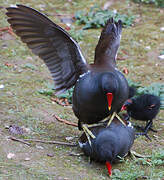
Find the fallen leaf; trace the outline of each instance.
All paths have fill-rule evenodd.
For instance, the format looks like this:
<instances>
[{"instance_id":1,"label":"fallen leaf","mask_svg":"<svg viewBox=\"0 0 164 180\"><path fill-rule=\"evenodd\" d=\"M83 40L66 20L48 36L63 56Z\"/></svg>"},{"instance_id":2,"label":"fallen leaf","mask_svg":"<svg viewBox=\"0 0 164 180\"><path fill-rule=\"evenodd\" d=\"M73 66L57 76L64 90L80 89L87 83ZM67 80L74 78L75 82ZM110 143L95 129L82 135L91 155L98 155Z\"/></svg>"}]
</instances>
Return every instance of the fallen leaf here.
<instances>
[{"instance_id":1,"label":"fallen leaf","mask_svg":"<svg viewBox=\"0 0 164 180\"><path fill-rule=\"evenodd\" d=\"M117 60L126 60L126 58L124 57L117 57Z\"/></svg>"},{"instance_id":2,"label":"fallen leaf","mask_svg":"<svg viewBox=\"0 0 164 180\"><path fill-rule=\"evenodd\" d=\"M62 106L69 106L70 105L67 99L65 98L59 98L61 99L57 98L53 98L52 96L51 100Z\"/></svg>"},{"instance_id":3,"label":"fallen leaf","mask_svg":"<svg viewBox=\"0 0 164 180\"><path fill-rule=\"evenodd\" d=\"M22 135L24 133L22 128L16 125L10 125L9 128L9 133L12 134L17 134Z\"/></svg>"},{"instance_id":4,"label":"fallen leaf","mask_svg":"<svg viewBox=\"0 0 164 180\"><path fill-rule=\"evenodd\" d=\"M127 74L125 75L129 74L129 70L125 67L123 69L123 73Z\"/></svg>"},{"instance_id":5,"label":"fallen leaf","mask_svg":"<svg viewBox=\"0 0 164 180\"><path fill-rule=\"evenodd\" d=\"M136 18L134 22L137 23L138 23L143 19L139 17L137 18Z\"/></svg>"},{"instance_id":6,"label":"fallen leaf","mask_svg":"<svg viewBox=\"0 0 164 180\"><path fill-rule=\"evenodd\" d=\"M2 83L0 86L0 89L3 89L4 87L4 85Z\"/></svg>"},{"instance_id":7,"label":"fallen leaf","mask_svg":"<svg viewBox=\"0 0 164 180\"><path fill-rule=\"evenodd\" d=\"M161 31L163 32L164 31L164 27L161 27L160 30Z\"/></svg>"},{"instance_id":8,"label":"fallen leaf","mask_svg":"<svg viewBox=\"0 0 164 180\"><path fill-rule=\"evenodd\" d=\"M68 141L71 141L75 138L73 137L66 137L65 139Z\"/></svg>"},{"instance_id":9,"label":"fallen leaf","mask_svg":"<svg viewBox=\"0 0 164 180\"><path fill-rule=\"evenodd\" d=\"M28 161L31 159L28 157L27 157L23 160Z\"/></svg>"},{"instance_id":10,"label":"fallen leaf","mask_svg":"<svg viewBox=\"0 0 164 180\"><path fill-rule=\"evenodd\" d=\"M4 32L7 31L7 33L8 33L13 36L14 36L14 40L15 39L15 35L11 27L9 26L1 28L0 27L0 32ZM3 34L2 33L2 35L3 35Z\"/></svg>"},{"instance_id":11,"label":"fallen leaf","mask_svg":"<svg viewBox=\"0 0 164 180\"><path fill-rule=\"evenodd\" d=\"M5 66L10 67L14 65L12 64L11 64L7 62L6 61Z\"/></svg>"},{"instance_id":12,"label":"fallen leaf","mask_svg":"<svg viewBox=\"0 0 164 180\"><path fill-rule=\"evenodd\" d=\"M67 27L66 25L65 30L69 31L71 29L68 25L67 23Z\"/></svg>"},{"instance_id":13,"label":"fallen leaf","mask_svg":"<svg viewBox=\"0 0 164 180\"><path fill-rule=\"evenodd\" d=\"M15 156L15 154L13 153L8 153L7 156L8 159L13 159Z\"/></svg>"},{"instance_id":14,"label":"fallen leaf","mask_svg":"<svg viewBox=\"0 0 164 180\"><path fill-rule=\"evenodd\" d=\"M164 55L161 55L157 57L160 58L158 59L164 60Z\"/></svg>"},{"instance_id":15,"label":"fallen leaf","mask_svg":"<svg viewBox=\"0 0 164 180\"><path fill-rule=\"evenodd\" d=\"M50 157L54 157L54 154L52 153L47 153L47 156Z\"/></svg>"},{"instance_id":16,"label":"fallen leaf","mask_svg":"<svg viewBox=\"0 0 164 180\"><path fill-rule=\"evenodd\" d=\"M126 55L129 55L127 51L123 49L122 48L122 52Z\"/></svg>"}]
</instances>

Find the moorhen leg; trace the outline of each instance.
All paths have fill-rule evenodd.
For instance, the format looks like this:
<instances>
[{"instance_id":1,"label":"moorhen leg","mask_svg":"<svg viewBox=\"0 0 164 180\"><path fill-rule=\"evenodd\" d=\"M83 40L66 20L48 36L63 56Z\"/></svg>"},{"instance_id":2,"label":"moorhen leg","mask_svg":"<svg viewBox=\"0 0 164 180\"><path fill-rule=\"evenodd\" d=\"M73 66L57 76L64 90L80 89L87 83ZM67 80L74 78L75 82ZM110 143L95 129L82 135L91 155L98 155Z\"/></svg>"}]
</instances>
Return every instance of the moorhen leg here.
<instances>
[{"instance_id":1,"label":"moorhen leg","mask_svg":"<svg viewBox=\"0 0 164 180\"><path fill-rule=\"evenodd\" d=\"M157 132L157 130L155 130L152 128L153 122L151 119L149 122L148 120L148 122L145 127L144 127L137 125L136 128L141 130L145 132L145 131L150 130L154 132Z\"/></svg>"},{"instance_id":2,"label":"moorhen leg","mask_svg":"<svg viewBox=\"0 0 164 180\"><path fill-rule=\"evenodd\" d=\"M113 97L113 94L112 93L108 93L106 94L107 96L108 106L109 112L111 109ZM121 123L125 125L125 124L119 116L118 116L116 112L113 112L111 116L107 125L108 127L110 125L115 116L119 119Z\"/></svg>"},{"instance_id":3,"label":"moorhen leg","mask_svg":"<svg viewBox=\"0 0 164 180\"><path fill-rule=\"evenodd\" d=\"M144 136L150 140L152 139L147 135L147 132L139 132L135 134L138 136L139 135L140 136Z\"/></svg>"},{"instance_id":4,"label":"moorhen leg","mask_svg":"<svg viewBox=\"0 0 164 180\"><path fill-rule=\"evenodd\" d=\"M96 138L93 133L89 130L86 124L83 124L82 127L83 130L86 135L87 138L90 145L91 147L91 142L90 137L94 139L95 138Z\"/></svg>"},{"instance_id":5,"label":"moorhen leg","mask_svg":"<svg viewBox=\"0 0 164 180\"><path fill-rule=\"evenodd\" d=\"M110 118L108 123L107 126L109 126L114 118L116 116L121 123L126 126L126 125L116 112L114 112Z\"/></svg>"},{"instance_id":6,"label":"moorhen leg","mask_svg":"<svg viewBox=\"0 0 164 180\"><path fill-rule=\"evenodd\" d=\"M135 134L138 135L145 135L150 141L151 139L147 134L149 129L151 128L152 131L153 130L154 131L152 128L151 127L153 123L151 119L147 124L145 128L144 127L144 132L140 132Z\"/></svg>"},{"instance_id":7,"label":"moorhen leg","mask_svg":"<svg viewBox=\"0 0 164 180\"><path fill-rule=\"evenodd\" d=\"M95 138L95 137L92 132L88 129L89 125L85 124L82 124L80 120L78 122L78 128L79 130L83 130L87 138L90 145L91 147L91 142L90 137ZM91 125L90 125L91 127L93 126Z\"/></svg>"}]
</instances>

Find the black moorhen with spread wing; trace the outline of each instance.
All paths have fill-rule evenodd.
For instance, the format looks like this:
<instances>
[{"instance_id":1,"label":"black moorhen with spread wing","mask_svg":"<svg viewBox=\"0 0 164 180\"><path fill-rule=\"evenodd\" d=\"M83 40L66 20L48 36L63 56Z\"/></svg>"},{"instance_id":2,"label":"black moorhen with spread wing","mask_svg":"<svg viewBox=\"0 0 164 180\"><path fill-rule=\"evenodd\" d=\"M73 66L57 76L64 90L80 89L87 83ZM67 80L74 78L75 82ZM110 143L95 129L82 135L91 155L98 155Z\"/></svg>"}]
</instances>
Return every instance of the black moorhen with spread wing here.
<instances>
[{"instance_id":1,"label":"black moorhen with spread wing","mask_svg":"<svg viewBox=\"0 0 164 180\"><path fill-rule=\"evenodd\" d=\"M146 121L147 123L145 127L144 129L143 127L144 133L137 133L140 135L144 135L149 139L150 139L147 133L149 129L155 132L156 131L151 128L153 124L153 119L155 118L159 111L160 107L160 98L157 96L149 94L144 94L137 97L129 99L126 101L123 107L127 110L129 116L137 120Z\"/></svg>"},{"instance_id":2,"label":"black moorhen with spread wing","mask_svg":"<svg viewBox=\"0 0 164 180\"><path fill-rule=\"evenodd\" d=\"M106 129L106 125L100 125L96 127L93 127L90 129L92 132L96 137L96 138L91 140L91 147L86 137L83 133L79 140L79 145L83 151L85 155L90 157L90 160L93 160L99 162L106 163L106 165L108 169L109 175L111 175L111 164L115 162L120 158L118 157L124 157L130 150L134 142L135 136L134 128L132 127L130 121L128 124L125 120L125 123L127 123L126 127L115 117L111 124Z\"/></svg>"},{"instance_id":3,"label":"black moorhen with spread wing","mask_svg":"<svg viewBox=\"0 0 164 180\"><path fill-rule=\"evenodd\" d=\"M123 104L128 97L129 90L127 81L124 76L116 67L116 62L117 52L120 42L122 27L122 21L115 22L111 18L107 23L102 32L98 43L95 50L95 55L94 64L88 65L84 57L81 52L80 48L76 41L63 29L45 16L32 8L22 5L18 5L15 7L11 7L7 8L8 21L15 32L27 46L31 49L33 53L39 56L45 63L50 71L55 84L56 93L60 93L75 85L73 96L73 110L79 121L79 129L81 129L81 123L91 124L99 122L108 116L119 112ZM86 127L82 125L83 129Z\"/></svg>"}]
</instances>

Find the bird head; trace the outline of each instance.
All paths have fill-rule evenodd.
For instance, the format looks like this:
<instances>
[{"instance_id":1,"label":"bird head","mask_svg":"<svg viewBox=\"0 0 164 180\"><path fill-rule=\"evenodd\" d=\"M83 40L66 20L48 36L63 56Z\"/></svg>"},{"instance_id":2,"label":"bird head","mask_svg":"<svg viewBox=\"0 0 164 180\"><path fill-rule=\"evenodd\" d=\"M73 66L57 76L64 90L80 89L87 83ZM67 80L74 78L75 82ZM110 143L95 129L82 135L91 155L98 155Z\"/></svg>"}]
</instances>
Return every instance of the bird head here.
<instances>
[{"instance_id":1,"label":"bird head","mask_svg":"<svg viewBox=\"0 0 164 180\"><path fill-rule=\"evenodd\" d=\"M106 163L106 166L108 170L109 176L113 175L112 174L112 165L111 165L115 158L116 157L115 152L114 145L113 147L114 141L113 143L114 136L112 135L111 134L109 130L107 129L102 132L101 136L98 137L96 143L97 146L96 149L97 152L96 153L99 158L101 161Z\"/></svg>"},{"instance_id":2,"label":"bird head","mask_svg":"<svg viewBox=\"0 0 164 180\"><path fill-rule=\"evenodd\" d=\"M121 111L126 110L127 110L128 107L133 103L132 99L128 99L123 105L121 109Z\"/></svg>"}]
</instances>

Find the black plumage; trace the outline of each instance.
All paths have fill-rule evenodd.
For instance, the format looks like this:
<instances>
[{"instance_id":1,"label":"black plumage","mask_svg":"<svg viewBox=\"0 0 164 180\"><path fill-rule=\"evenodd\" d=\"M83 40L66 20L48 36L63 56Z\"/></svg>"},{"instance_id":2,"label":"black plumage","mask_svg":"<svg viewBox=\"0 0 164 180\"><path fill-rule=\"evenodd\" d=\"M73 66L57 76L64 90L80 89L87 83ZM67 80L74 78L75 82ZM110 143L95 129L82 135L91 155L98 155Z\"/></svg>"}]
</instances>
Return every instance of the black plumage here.
<instances>
[{"instance_id":1,"label":"black plumage","mask_svg":"<svg viewBox=\"0 0 164 180\"><path fill-rule=\"evenodd\" d=\"M11 7L7 8L7 13L5 14L9 17L8 21L15 33L21 38L22 42L26 43L28 47L32 50L32 52L40 57L46 64L50 71L55 84L54 88L56 91L56 93L60 93L68 89L74 85L79 77L79 75L85 73L88 69L84 58L77 43L74 41L66 31L42 14L35 10L29 7L21 5L17 5L17 7Z\"/></svg>"},{"instance_id":2,"label":"black plumage","mask_svg":"<svg viewBox=\"0 0 164 180\"><path fill-rule=\"evenodd\" d=\"M131 86L129 86L129 94L128 99L131 98L136 95L137 91L136 88L135 88Z\"/></svg>"},{"instance_id":3,"label":"black plumage","mask_svg":"<svg viewBox=\"0 0 164 180\"><path fill-rule=\"evenodd\" d=\"M149 94L144 94L137 97L133 98L132 98L126 101L127 102L123 105L125 106L129 116L135 119L135 120L146 121L147 123L144 129L144 133L140 133L142 136L142 134L147 136L150 139L147 135L148 130L151 129L153 123L153 119L155 118L158 113L160 109L160 98L157 96Z\"/></svg>"},{"instance_id":4,"label":"black plumage","mask_svg":"<svg viewBox=\"0 0 164 180\"><path fill-rule=\"evenodd\" d=\"M86 156L89 156L91 160L104 163L107 162L111 163L111 164L115 162L120 158L118 157L124 157L130 150L134 142L135 136L134 130L130 123L125 126L121 123L115 118L112 122L110 126L106 128L106 126L100 126L92 128L91 129L92 133L97 137L95 139L91 139L91 147L90 145L86 138L84 134L82 135L80 139L79 144Z\"/></svg>"},{"instance_id":5,"label":"black plumage","mask_svg":"<svg viewBox=\"0 0 164 180\"><path fill-rule=\"evenodd\" d=\"M57 93L60 93L75 85L73 96L73 110L79 121L79 129L81 129L81 123L91 124L96 123L103 119L114 112L119 112L123 104L128 97L129 91L127 82L124 76L116 67L116 61L117 53L120 43L122 27L122 21L114 22L113 19L109 19L101 34L101 36L95 50L95 55L94 64L89 65L82 54L79 46L75 40L62 28L54 23L45 16L34 9L21 5L17 5L17 7L11 7L7 8L8 21L15 32L28 47L45 62L50 71L55 84L55 89ZM107 99L107 93L111 98L111 103L110 105Z\"/></svg>"}]
</instances>

